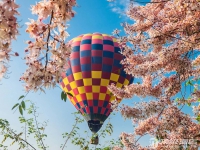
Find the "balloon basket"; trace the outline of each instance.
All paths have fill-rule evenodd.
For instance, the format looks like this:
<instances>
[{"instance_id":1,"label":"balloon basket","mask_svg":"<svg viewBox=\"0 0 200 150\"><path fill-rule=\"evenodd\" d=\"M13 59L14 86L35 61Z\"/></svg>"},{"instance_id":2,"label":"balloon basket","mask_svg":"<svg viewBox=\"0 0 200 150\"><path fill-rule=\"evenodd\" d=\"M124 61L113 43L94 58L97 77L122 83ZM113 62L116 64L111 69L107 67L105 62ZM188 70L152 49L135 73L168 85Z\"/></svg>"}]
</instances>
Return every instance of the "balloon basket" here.
<instances>
[{"instance_id":1,"label":"balloon basket","mask_svg":"<svg viewBox=\"0 0 200 150\"><path fill-rule=\"evenodd\" d=\"M98 135L93 135L90 141L90 144L97 145L99 144L99 140Z\"/></svg>"}]
</instances>

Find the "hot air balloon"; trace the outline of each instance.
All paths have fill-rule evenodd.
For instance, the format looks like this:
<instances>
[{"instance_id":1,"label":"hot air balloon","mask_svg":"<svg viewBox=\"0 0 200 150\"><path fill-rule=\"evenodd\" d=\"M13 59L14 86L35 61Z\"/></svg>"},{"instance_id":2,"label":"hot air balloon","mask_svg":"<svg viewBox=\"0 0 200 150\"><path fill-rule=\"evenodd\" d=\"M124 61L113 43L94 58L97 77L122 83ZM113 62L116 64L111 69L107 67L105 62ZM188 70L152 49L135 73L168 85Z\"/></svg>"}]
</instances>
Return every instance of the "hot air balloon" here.
<instances>
[{"instance_id":1,"label":"hot air balloon","mask_svg":"<svg viewBox=\"0 0 200 150\"><path fill-rule=\"evenodd\" d=\"M67 62L66 68L66 72L62 73L62 80L60 84L64 92L69 93L74 96L67 95L70 101L83 116L87 122L90 129L93 133L97 133L102 126L104 121L105 121L111 112L110 102L116 98L107 88L108 84L114 83L118 87L122 87L129 84L133 81L133 77L131 75L127 75L124 71L120 61L124 58L120 51L119 45L116 38L106 34L94 33L92 34L84 34L72 39L69 43L72 47L72 51L70 57ZM116 99L120 102L122 100ZM98 141L98 137L96 137L97 141ZM97 144L98 142L92 143Z\"/></svg>"}]
</instances>

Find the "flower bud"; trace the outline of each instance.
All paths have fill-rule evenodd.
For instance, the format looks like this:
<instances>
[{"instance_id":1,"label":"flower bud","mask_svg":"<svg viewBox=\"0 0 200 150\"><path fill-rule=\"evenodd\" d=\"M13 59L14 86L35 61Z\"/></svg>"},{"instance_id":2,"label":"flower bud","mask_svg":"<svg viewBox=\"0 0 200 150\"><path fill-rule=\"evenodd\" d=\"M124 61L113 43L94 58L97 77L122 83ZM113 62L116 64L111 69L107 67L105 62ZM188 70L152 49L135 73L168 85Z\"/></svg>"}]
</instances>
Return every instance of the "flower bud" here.
<instances>
[{"instance_id":1,"label":"flower bud","mask_svg":"<svg viewBox=\"0 0 200 150\"><path fill-rule=\"evenodd\" d=\"M15 56L19 56L20 55L16 52L15 51Z\"/></svg>"}]
</instances>

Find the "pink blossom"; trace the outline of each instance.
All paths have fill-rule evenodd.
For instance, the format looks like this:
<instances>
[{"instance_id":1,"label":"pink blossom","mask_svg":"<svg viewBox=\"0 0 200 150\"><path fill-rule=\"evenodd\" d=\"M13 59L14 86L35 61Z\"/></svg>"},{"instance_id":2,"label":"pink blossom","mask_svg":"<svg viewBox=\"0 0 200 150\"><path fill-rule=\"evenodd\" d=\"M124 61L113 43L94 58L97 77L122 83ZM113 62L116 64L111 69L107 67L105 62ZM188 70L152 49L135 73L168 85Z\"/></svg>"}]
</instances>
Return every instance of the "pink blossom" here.
<instances>
[{"instance_id":1,"label":"pink blossom","mask_svg":"<svg viewBox=\"0 0 200 150\"><path fill-rule=\"evenodd\" d=\"M18 25L17 20L15 16L19 14L17 10L18 6L19 7L15 2L14 0L3 0L1 1L0 2L0 41L0 65L2 66L0 74L0 80L5 75L8 69L7 70L7 65L4 64L7 64L9 62L10 58L11 55L16 56L17 52L16 53L12 53L11 50L11 43L13 39L16 39L16 35L18 34Z\"/></svg>"},{"instance_id":2,"label":"pink blossom","mask_svg":"<svg viewBox=\"0 0 200 150\"><path fill-rule=\"evenodd\" d=\"M138 127L136 128L135 129L135 133L138 135L142 135L146 133L150 133L154 131L151 130L153 130L158 127L158 126L160 123L157 116L155 117L150 117L147 119L140 122L139 123Z\"/></svg>"},{"instance_id":3,"label":"pink blossom","mask_svg":"<svg viewBox=\"0 0 200 150\"><path fill-rule=\"evenodd\" d=\"M112 84L107 87L115 96L121 99L135 96L154 99L146 102L139 102L132 107L130 106L118 106L121 113L125 118L133 119L135 135L133 136L149 134L160 139L172 140L175 139L195 139L198 134L199 124L194 121L191 116L187 115L181 111L177 104L183 106L187 103L194 103L199 101L200 96L198 86L194 85L188 85L195 88L195 91L190 91L190 99L187 98L185 83L188 79L198 84L200 69L199 49L200 35L199 31L200 27L199 19L200 13L200 5L198 1L192 0L165 1L161 0L153 0L150 2L143 6L134 6L134 4L130 4L127 12L126 13L128 17L134 21L134 23L123 23L123 25L126 35L119 38L120 45L122 49L121 53L126 57L120 62L124 67L125 72L135 77L135 81L139 80L141 82L131 84L122 88L119 88ZM166 145L164 141L159 141L158 145L151 148L156 150L177 149L179 148L180 144L174 145ZM199 117L199 106L193 106L194 115ZM134 149L129 145L131 145L127 139L124 143L128 149ZM188 148L191 149L198 149L194 145ZM179 98L176 104L174 101L176 98ZM132 145L137 145L136 143Z\"/></svg>"},{"instance_id":4,"label":"pink blossom","mask_svg":"<svg viewBox=\"0 0 200 150\"><path fill-rule=\"evenodd\" d=\"M30 23L27 23L28 27L27 26L26 32L30 34L34 41L27 41L28 46L25 51L26 53L25 59L28 67L20 79L25 82L25 90L33 90L38 91L41 87L48 88L55 87L58 82L60 81L62 72L66 71L64 67L65 66L67 59L70 55L71 49L70 45L66 44L66 39L69 35L66 30L68 26L66 25L66 21L68 21L74 16L74 12L72 11L72 7L76 5L76 0L59 0L55 1L53 0L45 1L47 0L42 0L34 6L33 5L31 10L33 14L37 14L39 19L35 20L30 19ZM48 23L44 23L47 18L51 21Z\"/></svg>"}]
</instances>

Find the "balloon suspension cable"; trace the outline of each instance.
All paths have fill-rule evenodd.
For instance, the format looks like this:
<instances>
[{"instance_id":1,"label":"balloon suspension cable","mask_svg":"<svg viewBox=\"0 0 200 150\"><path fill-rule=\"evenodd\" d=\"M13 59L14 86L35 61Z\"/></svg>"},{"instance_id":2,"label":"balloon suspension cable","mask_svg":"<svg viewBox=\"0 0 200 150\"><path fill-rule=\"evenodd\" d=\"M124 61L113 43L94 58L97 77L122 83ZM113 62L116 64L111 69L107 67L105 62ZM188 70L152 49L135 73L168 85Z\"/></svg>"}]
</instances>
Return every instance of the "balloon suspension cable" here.
<instances>
[{"instance_id":1,"label":"balloon suspension cable","mask_svg":"<svg viewBox=\"0 0 200 150\"><path fill-rule=\"evenodd\" d=\"M97 133L94 133L91 138L90 144L98 145L99 144L99 140L98 135Z\"/></svg>"}]
</instances>

